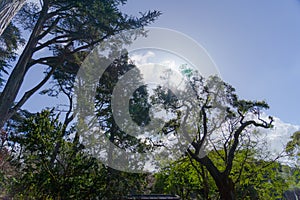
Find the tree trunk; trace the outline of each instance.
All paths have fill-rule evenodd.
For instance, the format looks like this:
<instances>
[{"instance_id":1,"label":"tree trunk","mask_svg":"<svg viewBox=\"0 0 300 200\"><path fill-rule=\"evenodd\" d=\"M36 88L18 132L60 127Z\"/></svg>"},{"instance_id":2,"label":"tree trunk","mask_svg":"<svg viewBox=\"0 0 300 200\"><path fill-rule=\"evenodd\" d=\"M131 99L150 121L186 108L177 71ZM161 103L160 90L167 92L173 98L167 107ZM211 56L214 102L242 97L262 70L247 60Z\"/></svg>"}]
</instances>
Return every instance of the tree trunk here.
<instances>
[{"instance_id":1,"label":"tree trunk","mask_svg":"<svg viewBox=\"0 0 300 200\"><path fill-rule=\"evenodd\" d=\"M2 0L0 3L0 34L1 36L3 32L9 24L12 19L19 10L22 7L25 2L25 0Z\"/></svg>"},{"instance_id":2,"label":"tree trunk","mask_svg":"<svg viewBox=\"0 0 300 200\"><path fill-rule=\"evenodd\" d=\"M28 64L31 59L34 52L34 48L35 48L38 42L38 37L42 31L44 22L45 22L48 10L48 1L44 1L44 4L38 20L35 26L27 44L18 61L16 65L12 71L2 92L0 96L0 128L2 128L13 113L10 113L12 107L15 102L16 97L19 92L25 76L28 69Z\"/></svg>"},{"instance_id":3,"label":"tree trunk","mask_svg":"<svg viewBox=\"0 0 300 200\"><path fill-rule=\"evenodd\" d=\"M218 189L218 191L220 195L220 199L223 200L234 200L236 199L235 194L235 189L234 184L228 173L224 173L220 172L211 160L206 156L205 156L201 158L198 157L190 151L188 151L191 156L197 161L199 162L204 166L205 166L208 171L214 180L215 183Z\"/></svg>"},{"instance_id":4,"label":"tree trunk","mask_svg":"<svg viewBox=\"0 0 300 200\"><path fill-rule=\"evenodd\" d=\"M234 182L230 179L232 178L224 177L225 176L221 177L221 182L220 179L216 180L216 185L217 185L221 200L233 200L237 199L235 197Z\"/></svg>"}]
</instances>

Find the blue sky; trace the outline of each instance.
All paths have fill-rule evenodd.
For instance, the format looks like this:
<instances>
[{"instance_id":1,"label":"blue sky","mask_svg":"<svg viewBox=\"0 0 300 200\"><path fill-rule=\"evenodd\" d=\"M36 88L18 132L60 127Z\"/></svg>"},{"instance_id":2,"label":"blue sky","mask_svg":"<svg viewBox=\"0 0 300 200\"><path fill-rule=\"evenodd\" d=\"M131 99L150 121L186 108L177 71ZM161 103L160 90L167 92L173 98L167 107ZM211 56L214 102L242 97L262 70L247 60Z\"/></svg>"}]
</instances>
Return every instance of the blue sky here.
<instances>
[{"instance_id":1,"label":"blue sky","mask_svg":"<svg viewBox=\"0 0 300 200\"><path fill-rule=\"evenodd\" d=\"M152 26L168 28L176 30L188 35L204 47L217 65L223 79L235 87L239 96L246 99L253 100L266 100L269 104L271 108L267 113L280 118L284 122L295 124L300 124L300 108L298 101L300 94L298 91L298 86L300 75L300 1L294 0L251 0L246 1L234 0L225 1L207 0L194 0L186 1L164 0L130 0L122 9L130 14L136 15L139 11L156 10L160 10L163 14Z\"/></svg>"}]
</instances>

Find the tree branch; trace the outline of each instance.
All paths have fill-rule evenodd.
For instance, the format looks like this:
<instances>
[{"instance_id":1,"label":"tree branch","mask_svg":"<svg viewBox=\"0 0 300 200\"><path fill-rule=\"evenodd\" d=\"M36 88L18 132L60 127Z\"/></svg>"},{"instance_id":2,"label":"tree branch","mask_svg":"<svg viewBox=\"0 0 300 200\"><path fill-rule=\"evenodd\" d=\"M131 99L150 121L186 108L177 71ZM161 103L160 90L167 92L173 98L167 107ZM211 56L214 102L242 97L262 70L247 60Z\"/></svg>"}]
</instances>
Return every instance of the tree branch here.
<instances>
[{"instance_id":1,"label":"tree branch","mask_svg":"<svg viewBox=\"0 0 300 200\"><path fill-rule=\"evenodd\" d=\"M221 173L210 159L208 156L206 156L202 158L200 158L196 155L189 149L187 149L188 154L194 159L198 162L205 166L206 168L214 179L214 181L215 179L217 184L217 182L221 183L222 181L222 175Z\"/></svg>"},{"instance_id":2,"label":"tree branch","mask_svg":"<svg viewBox=\"0 0 300 200\"><path fill-rule=\"evenodd\" d=\"M39 34L38 40L39 40L45 37L58 23L61 18L59 17L57 17L47 29L48 30L45 30L40 36Z\"/></svg>"},{"instance_id":3,"label":"tree branch","mask_svg":"<svg viewBox=\"0 0 300 200\"><path fill-rule=\"evenodd\" d=\"M25 93L19 102L10 110L8 114L9 118L11 118L24 104L29 98L45 84L50 78L54 72L56 68L54 67L53 67L43 80L40 83L30 90L26 92Z\"/></svg>"},{"instance_id":4,"label":"tree branch","mask_svg":"<svg viewBox=\"0 0 300 200\"><path fill-rule=\"evenodd\" d=\"M256 122L257 121L251 120L240 124L242 125L235 131L234 136L234 140L233 144L230 149L229 151L227 165L225 170L224 171L224 172L228 176L232 168L232 163L234 159L235 156L234 155L239 142L239 137L241 133L242 133L245 128L251 125L254 125L255 127L270 128L273 121L273 119L271 119L269 123L265 124L266 123L261 124Z\"/></svg>"},{"instance_id":5,"label":"tree branch","mask_svg":"<svg viewBox=\"0 0 300 200\"><path fill-rule=\"evenodd\" d=\"M41 44L35 48L34 49L33 51L36 52L52 44L59 43L63 43L66 41L60 42L62 41L58 41L59 39L71 37L70 36L69 34L64 34L66 35L61 35L53 38L44 43Z\"/></svg>"}]
</instances>

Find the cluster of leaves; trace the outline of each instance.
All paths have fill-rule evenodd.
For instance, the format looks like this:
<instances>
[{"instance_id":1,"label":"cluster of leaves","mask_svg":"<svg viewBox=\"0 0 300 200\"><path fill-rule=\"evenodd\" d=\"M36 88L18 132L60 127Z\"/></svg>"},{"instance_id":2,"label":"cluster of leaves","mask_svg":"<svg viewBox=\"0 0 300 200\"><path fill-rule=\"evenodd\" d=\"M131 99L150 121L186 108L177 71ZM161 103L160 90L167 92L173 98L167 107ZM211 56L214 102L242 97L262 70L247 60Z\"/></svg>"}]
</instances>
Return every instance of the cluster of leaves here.
<instances>
[{"instance_id":1,"label":"cluster of leaves","mask_svg":"<svg viewBox=\"0 0 300 200\"><path fill-rule=\"evenodd\" d=\"M287 143L286 148L287 149L285 149L288 154L299 159L300 153L299 148L300 150L300 131L295 132L291 137L291 140Z\"/></svg>"},{"instance_id":2,"label":"cluster of leaves","mask_svg":"<svg viewBox=\"0 0 300 200\"><path fill-rule=\"evenodd\" d=\"M289 167L276 162L271 162L255 159L253 155L247 157L247 162L244 162L246 151L237 152L233 168L230 177L234 180L236 197L238 199L281 199L284 192L288 190L292 182L296 183L295 180L290 180L291 174L296 175L298 173ZM217 188L213 179L203 165L188 158L189 157L185 157L179 161L175 162L156 175L156 182L154 186L154 191L162 193L168 193L180 195L182 199L219 199L219 194ZM209 155L214 159L218 159L218 156L214 155ZM214 160L216 164L219 161ZM283 169L285 169L285 174Z\"/></svg>"},{"instance_id":3,"label":"cluster of leaves","mask_svg":"<svg viewBox=\"0 0 300 200\"><path fill-rule=\"evenodd\" d=\"M166 193L179 195L183 199L205 199L205 197L217 197L217 189L212 178L208 176L208 173L203 167L196 163L192 163L199 167L199 170L195 170L195 168L191 165L191 161L188 157L184 157L184 158L173 163L169 166L159 173L155 174L156 181L154 186L153 191L157 193ZM204 182L208 183L209 187L209 190L207 190L206 186ZM206 177L207 179L203 181L203 177ZM207 191L210 194L206 194Z\"/></svg>"},{"instance_id":4,"label":"cluster of leaves","mask_svg":"<svg viewBox=\"0 0 300 200\"><path fill-rule=\"evenodd\" d=\"M10 139L19 145L20 149L16 153L12 162L16 169L16 175L11 181L9 190L14 197L20 199L109 199L118 199L132 192L139 192L145 184L143 175L137 174L128 174L114 170L104 166L95 159L84 152L83 146L66 137L62 137L63 124L60 123L58 116L46 110L26 120L19 129L19 133ZM54 154L55 146L59 141L60 149L54 161L51 159Z\"/></svg>"}]
</instances>

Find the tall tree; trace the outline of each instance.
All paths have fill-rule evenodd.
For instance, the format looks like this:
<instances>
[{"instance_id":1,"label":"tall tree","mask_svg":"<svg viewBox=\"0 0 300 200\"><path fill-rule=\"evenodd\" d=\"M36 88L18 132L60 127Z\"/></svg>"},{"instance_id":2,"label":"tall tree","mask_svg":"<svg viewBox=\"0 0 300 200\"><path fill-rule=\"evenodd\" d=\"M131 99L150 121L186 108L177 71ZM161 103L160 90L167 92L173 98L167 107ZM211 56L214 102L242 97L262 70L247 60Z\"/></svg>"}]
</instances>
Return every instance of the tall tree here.
<instances>
[{"instance_id":1,"label":"tall tree","mask_svg":"<svg viewBox=\"0 0 300 200\"><path fill-rule=\"evenodd\" d=\"M187 149L187 153L194 161L198 162L205 167L213 179L218 189L221 199L226 200L231 200L236 199L235 186L231 176L233 165L237 151L241 149L243 145L243 138L249 131L255 127L266 128L272 128L273 117L266 119L261 118L261 113L263 109L267 109L268 105L263 101L253 101L239 100L233 87L225 83L217 77L212 77L205 79L195 72L187 78L188 84L192 85L192 91L187 90L186 94L194 93L197 98L181 100L176 100L176 107L171 101L165 101L167 106L171 108L178 108L187 107L181 111L181 116L188 116L193 114L190 112L194 110L192 106L200 106L199 112L194 119L194 123L197 127L191 135L191 147ZM215 162L205 151L215 150L219 156L222 163L221 165ZM184 127L186 132L190 131L184 121L179 123ZM187 70L184 68L183 73Z\"/></svg>"},{"instance_id":2,"label":"tall tree","mask_svg":"<svg viewBox=\"0 0 300 200\"><path fill-rule=\"evenodd\" d=\"M62 68L69 64L68 61L72 60L73 64L79 66L84 58L96 45L110 37L125 30L140 28L154 21L160 14L156 11L144 13L141 17L131 17L122 13L118 7L125 4L126 0L109 0L105 1L83 0L70 1L62 0L42 0L40 6L33 3L26 4L18 14L18 19L22 22L23 28L32 31L26 45L11 73L0 96L0 127L3 127L6 121L13 116L22 105L49 80L58 67ZM23 81L29 69L37 65L47 67L46 75L43 80L23 95L18 102L15 102L17 96L23 83ZM35 55L44 50L48 53L38 57Z\"/></svg>"},{"instance_id":3,"label":"tall tree","mask_svg":"<svg viewBox=\"0 0 300 200\"><path fill-rule=\"evenodd\" d=\"M221 81L217 78L213 78L212 80L208 81L207 85L195 84L195 91L205 92L201 105L199 127L198 135L192 143L192 148L188 149L188 154L195 160L205 166L214 180L218 188L221 199L228 200L236 199L234 182L232 180L231 173L236 152L238 149L242 134L245 134L250 126L255 127L270 128L273 120L272 119L268 122L260 118L261 110L269 107L265 102L253 101L238 100L233 88L229 85ZM208 155L203 156L199 156L204 140L211 140L207 137L214 132L219 133L216 131L220 131L219 134L224 134L225 141L223 145L224 152L223 159L224 166L219 169ZM212 139L211 143L214 148L221 148L219 147L214 147L215 143ZM250 119L247 117L254 115Z\"/></svg>"}]
</instances>

